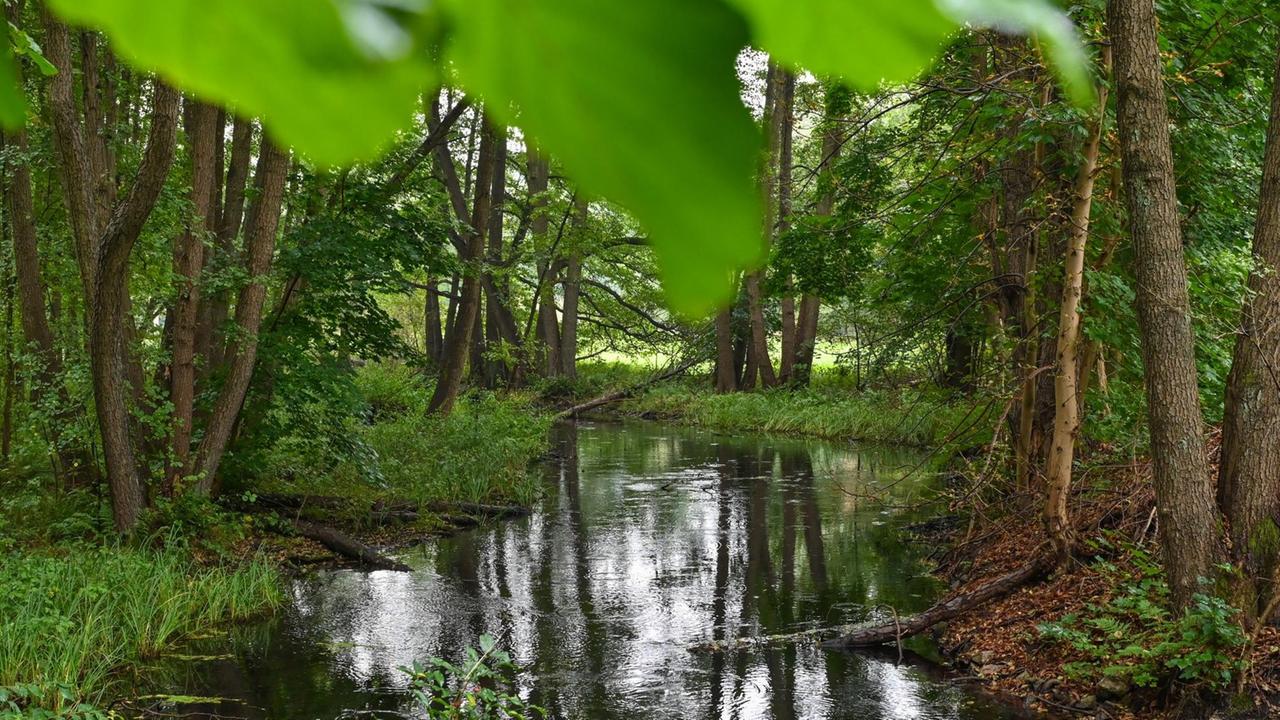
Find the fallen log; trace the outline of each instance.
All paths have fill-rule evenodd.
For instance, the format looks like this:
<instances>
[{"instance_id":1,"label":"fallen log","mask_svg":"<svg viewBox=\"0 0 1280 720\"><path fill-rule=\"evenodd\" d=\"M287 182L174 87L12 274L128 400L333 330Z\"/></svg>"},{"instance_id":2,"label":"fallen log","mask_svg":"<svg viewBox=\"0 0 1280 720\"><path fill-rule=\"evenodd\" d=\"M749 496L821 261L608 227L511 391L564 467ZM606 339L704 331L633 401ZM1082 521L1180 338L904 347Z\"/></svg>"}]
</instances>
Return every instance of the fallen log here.
<instances>
[{"instance_id":1,"label":"fallen log","mask_svg":"<svg viewBox=\"0 0 1280 720\"><path fill-rule=\"evenodd\" d=\"M531 509L521 506L497 505L458 501L451 501L447 502L435 502L427 503L425 507L430 511L440 514L454 514L458 513L475 516L502 518L518 517L530 514Z\"/></svg>"},{"instance_id":2,"label":"fallen log","mask_svg":"<svg viewBox=\"0 0 1280 720\"><path fill-rule=\"evenodd\" d=\"M951 597L912 617L899 619L887 623L857 628L840 637L826 641L821 645L828 648L861 648L899 642L904 638L918 634L940 623L954 618L990 601L1005 597L1025 585L1039 579L1049 573L1056 565L1052 554L1042 554L1027 564L966 592Z\"/></svg>"},{"instance_id":3,"label":"fallen log","mask_svg":"<svg viewBox=\"0 0 1280 720\"><path fill-rule=\"evenodd\" d=\"M625 399L656 383L666 380L681 374L700 362L698 359L690 359L659 375L627 388L607 393L587 402L576 405L562 411L555 416L557 420L577 417L581 414L610 403Z\"/></svg>"},{"instance_id":4,"label":"fallen log","mask_svg":"<svg viewBox=\"0 0 1280 720\"><path fill-rule=\"evenodd\" d=\"M372 547L334 528L294 517L291 524L299 535L316 541L338 554L374 568L397 571L411 571L410 567L398 561L384 556Z\"/></svg>"}]
</instances>

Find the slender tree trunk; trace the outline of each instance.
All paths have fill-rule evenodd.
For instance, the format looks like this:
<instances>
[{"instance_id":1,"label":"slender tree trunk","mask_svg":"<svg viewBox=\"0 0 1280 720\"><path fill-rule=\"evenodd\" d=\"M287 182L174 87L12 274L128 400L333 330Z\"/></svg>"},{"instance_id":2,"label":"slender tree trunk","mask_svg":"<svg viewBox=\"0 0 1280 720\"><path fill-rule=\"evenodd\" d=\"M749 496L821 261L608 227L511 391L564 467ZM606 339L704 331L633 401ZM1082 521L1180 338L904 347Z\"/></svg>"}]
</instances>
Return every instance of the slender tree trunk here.
<instances>
[{"instance_id":1,"label":"slender tree trunk","mask_svg":"<svg viewBox=\"0 0 1280 720\"><path fill-rule=\"evenodd\" d=\"M288 153L264 138L259 154L254 181L254 197L248 213L245 234L246 272L249 280L240 290L235 309L236 340L230 355L227 377L217 397L195 459L195 469L200 475L196 491L208 495L214 491L217 473L246 397L257 359L258 338L266 295L266 281L271 269L289 165Z\"/></svg>"},{"instance_id":2,"label":"slender tree trunk","mask_svg":"<svg viewBox=\"0 0 1280 720\"><path fill-rule=\"evenodd\" d=\"M510 314L504 306L502 295L493 271L501 266L504 240L504 215L506 188L507 132L506 128L495 129L496 135L490 209L487 219L486 239L487 243L483 283L485 303L483 346L489 355L482 363L485 387L496 388L500 381L510 381L510 369L504 361L492 357L508 338L503 329Z\"/></svg>"},{"instance_id":3,"label":"slender tree trunk","mask_svg":"<svg viewBox=\"0 0 1280 720\"><path fill-rule=\"evenodd\" d=\"M86 294L90 330L89 349L96 408L113 503L113 514L117 529L123 533L132 530L144 506L144 488L130 434L131 421L128 406L135 382L129 381L131 348L128 342L134 332L129 314L128 269L132 249L164 185L175 152L179 99L178 92L158 81L155 85L150 133L143 161L128 195L116 209L96 245L93 260L95 281Z\"/></svg>"},{"instance_id":4,"label":"slender tree trunk","mask_svg":"<svg viewBox=\"0 0 1280 720\"><path fill-rule=\"evenodd\" d=\"M443 349L442 324L442 316L439 295L439 282L433 278L428 280L428 288L425 293L425 304L424 313L425 317L424 328L425 333L424 350L432 365L439 366Z\"/></svg>"},{"instance_id":5,"label":"slender tree trunk","mask_svg":"<svg viewBox=\"0 0 1280 720\"><path fill-rule=\"evenodd\" d=\"M561 354L560 363L563 376L571 380L576 379L576 364L578 348L578 313L581 282L581 243L577 242L566 258L565 276L562 287L563 301L563 315L560 335L561 343ZM589 202L579 193L575 203L575 224L579 236L586 231L589 218Z\"/></svg>"},{"instance_id":6,"label":"slender tree trunk","mask_svg":"<svg viewBox=\"0 0 1280 720\"><path fill-rule=\"evenodd\" d=\"M199 275L204 263L205 235L212 229L213 211L212 205L216 166L215 158L218 110L211 105L188 99L187 128L187 142L191 158L191 186L190 197L193 213L187 221L186 229L175 245L174 269L179 281L179 291L174 310L174 323L172 331L172 361L170 398L173 406L172 467L165 481L165 494L172 495L178 477L189 472L188 459L190 454L194 419L197 329L200 301Z\"/></svg>"},{"instance_id":7,"label":"slender tree trunk","mask_svg":"<svg viewBox=\"0 0 1280 720\"><path fill-rule=\"evenodd\" d=\"M216 255L226 263L235 255L235 244L243 222L246 190L248 180L253 138L253 122L237 115L233 122L230 156L224 187L224 197L219 215L216 239ZM225 289L209 295L200 305L202 312L196 352L204 356L204 368L209 369L222 366L226 360L226 345L223 329L229 314L231 292Z\"/></svg>"},{"instance_id":8,"label":"slender tree trunk","mask_svg":"<svg viewBox=\"0 0 1280 720\"><path fill-rule=\"evenodd\" d=\"M792 183L795 73L784 69L779 97L775 109L779 127L777 171L778 219L776 234L780 236L789 230L792 210ZM783 384L789 383L792 379L798 355L797 339L796 308L792 278L788 277L780 303L781 325L781 350L778 381Z\"/></svg>"},{"instance_id":9,"label":"slender tree trunk","mask_svg":"<svg viewBox=\"0 0 1280 720\"><path fill-rule=\"evenodd\" d=\"M733 342L732 314L730 308L725 308L716 314L715 320L716 346L715 377L715 388L718 393L725 393L737 391Z\"/></svg>"},{"instance_id":10,"label":"slender tree trunk","mask_svg":"<svg viewBox=\"0 0 1280 720\"><path fill-rule=\"evenodd\" d=\"M1280 429L1280 335L1280 199L1280 53L1278 49L1259 203L1253 237L1254 268L1249 277L1250 293L1245 300L1228 383L1223 430L1222 460L1218 488L1218 505L1228 521L1233 555L1248 579L1241 603L1250 619L1269 599L1273 590L1267 587L1280 555Z\"/></svg>"},{"instance_id":11,"label":"slender tree trunk","mask_svg":"<svg viewBox=\"0 0 1280 720\"><path fill-rule=\"evenodd\" d=\"M457 303L458 307L454 320L446 337L441 369L429 407L431 411L446 414L450 412L460 392L469 354L471 350L473 332L478 319L482 296L482 269L475 266L483 257L485 245L485 230L489 216L493 180L496 137L495 131L486 120L480 140L479 156L474 184L475 192L469 227L464 238L461 259L466 266ZM442 161L453 162L446 152L437 154Z\"/></svg>"},{"instance_id":12,"label":"slender tree trunk","mask_svg":"<svg viewBox=\"0 0 1280 720\"><path fill-rule=\"evenodd\" d=\"M1153 0L1108 0L1108 24L1113 43L1119 135L1124 169L1124 186L1134 250L1138 314L1147 393L1154 483L1165 566L1174 603L1185 608L1199 588L1199 578L1210 578L1219 555L1214 500L1205 449L1187 282L1178 212L1167 109Z\"/></svg>"},{"instance_id":13,"label":"slender tree trunk","mask_svg":"<svg viewBox=\"0 0 1280 720\"><path fill-rule=\"evenodd\" d=\"M1075 443L1080 423L1076 382L1079 370L1078 355L1080 320L1079 309L1083 288L1084 266L1096 169L1107 101L1107 88L1104 83L1099 94L1099 113L1093 123L1076 179L1070 229L1065 260L1057 344L1057 365L1054 386L1055 412L1053 423L1053 434L1046 466L1046 497L1044 519L1051 542L1060 561L1068 559L1075 543L1074 530L1071 524L1068 509ZM1104 49L1104 67L1109 65L1109 50Z\"/></svg>"},{"instance_id":14,"label":"slender tree trunk","mask_svg":"<svg viewBox=\"0 0 1280 720\"><path fill-rule=\"evenodd\" d=\"M536 300L536 332L537 344L535 359L544 375L552 378L560 373L560 334L554 297L554 277L558 273L556 258L552 256L538 262L538 294ZM549 162L536 148L530 147L528 151L527 172L528 191L532 208L530 220L530 231L535 247L547 252L549 219L547 215L547 194L549 182Z\"/></svg>"}]
</instances>

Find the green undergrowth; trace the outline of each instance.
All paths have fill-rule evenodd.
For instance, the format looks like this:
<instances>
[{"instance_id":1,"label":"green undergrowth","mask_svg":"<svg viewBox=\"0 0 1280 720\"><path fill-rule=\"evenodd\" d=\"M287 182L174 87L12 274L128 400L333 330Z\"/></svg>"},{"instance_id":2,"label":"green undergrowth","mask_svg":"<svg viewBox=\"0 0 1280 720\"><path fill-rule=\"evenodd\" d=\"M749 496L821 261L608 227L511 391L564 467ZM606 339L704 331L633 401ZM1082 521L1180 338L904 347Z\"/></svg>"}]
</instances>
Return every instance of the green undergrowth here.
<instances>
[{"instance_id":1,"label":"green undergrowth","mask_svg":"<svg viewBox=\"0 0 1280 720\"><path fill-rule=\"evenodd\" d=\"M708 386L668 382L618 404L618 413L719 430L803 435L831 439L851 439L922 446L968 448L988 441L996 419L990 406L982 400L954 397L945 393L910 389L853 391L838 387L816 386L810 389L781 389L716 395Z\"/></svg>"},{"instance_id":2,"label":"green undergrowth","mask_svg":"<svg viewBox=\"0 0 1280 720\"><path fill-rule=\"evenodd\" d=\"M1238 610L1208 592L1195 594L1190 607L1181 615L1172 612L1168 588L1161 565L1149 553L1126 542L1112 543L1105 536L1094 540L1094 547L1104 553L1121 556L1120 560L1098 559L1093 567L1115 588L1107 599L1089 604L1079 611L1036 626L1043 639L1071 648L1079 658L1063 665L1063 671L1071 678L1092 681L1112 677L1127 686L1151 688L1175 682L1221 692L1229 688L1236 674L1245 668L1240 654L1246 640L1238 622Z\"/></svg>"},{"instance_id":3,"label":"green undergrowth","mask_svg":"<svg viewBox=\"0 0 1280 720\"><path fill-rule=\"evenodd\" d=\"M159 550L70 544L12 553L0 567L0 717L102 717L92 708L111 695L115 679L193 636L225 623L269 613L282 602L280 576L272 566L255 560L225 567L205 567L195 562L190 551L178 543Z\"/></svg>"},{"instance_id":4,"label":"green undergrowth","mask_svg":"<svg viewBox=\"0 0 1280 720\"><path fill-rule=\"evenodd\" d=\"M343 425L345 450L337 454L326 438L300 433L285 436L257 458L256 471L244 489L266 492L340 496L366 508L369 502L392 498L425 504L437 501L459 501L524 504L532 501L539 485L529 470L531 462L547 450L551 416L534 405L533 394L472 392L463 395L449 415L442 417L427 410L433 386L410 368L393 365L368 365L355 376L359 410Z\"/></svg>"}]
</instances>

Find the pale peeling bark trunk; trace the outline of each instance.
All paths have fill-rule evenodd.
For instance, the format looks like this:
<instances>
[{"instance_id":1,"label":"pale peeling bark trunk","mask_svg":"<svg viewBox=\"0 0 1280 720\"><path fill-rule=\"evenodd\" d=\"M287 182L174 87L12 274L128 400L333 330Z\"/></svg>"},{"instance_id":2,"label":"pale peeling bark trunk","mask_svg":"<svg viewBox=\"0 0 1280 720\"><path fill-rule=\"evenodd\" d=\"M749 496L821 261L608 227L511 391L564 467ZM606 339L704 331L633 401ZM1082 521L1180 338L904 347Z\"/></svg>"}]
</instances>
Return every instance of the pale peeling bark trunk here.
<instances>
[{"instance_id":1,"label":"pale peeling bark trunk","mask_svg":"<svg viewBox=\"0 0 1280 720\"><path fill-rule=\"evenodd\" d=\"M192 216L188 218L186 229L175 245L174 268L179 284L178 297L175 304L172 334L172 360L170 397L173 408L173 431L171 452L174 462L165 483L166 494L172 494L177 478L188 473L194 417L197 330L200 302L200 272L204 264L204 250L206 235L212 229L216 139L218 110L203 102L187 100L189 104L187 138L191 160L191 192Z\"/></svg>"},{"instance_id":2,"label":"pale peeling bark trunk","mask_svg":"<svg viewBox=\"0 0 1280 720\"><path fill-rule=\"evenodd\" d=\"M1057 344L1057 365L1054 383L1055 408L1052 437L1046 465L1046 496L1044 518L1049 537L1060 562L1068 558L1076 541L1068 510L1075 443L1080 424L1076 382L1079 370L1080 315L1079 309L1083 288L1084 268L1096 169L1107 101L1107 88L1104 84L1099 91L1099 110L1090 132L1077 175L1065 260ZM1110 64L1109 51L1104 49L1104 68Z\"/></svg>"},{"instance_id":3,"label":"pale peeling bark trunk","mask_svg":"<svg viewBox=\"0 0 1280 720\"><path fill-rule=\"evenodd\" d=\"M231 350L227 376L216 400L195 459L195 468L199 475L196 491L209 495L215 486L215 479L249 388L257 358L258 340L267 288L266 283L271 267L280 219L285 183L289 165L288 153L265 139L260 150L254 182L255 196L249 210L245 233L246 274L250 280L241 288L235 307L236 342Z\"/></svg>"},{"instance_id":4,"label":"pale peeling bark trunk","mask_svg":"<svg viewBox=\"0 0 1280 720\"><path fill-rule=\"evenodd\" d=\"M1214 499L1205 449L1187 282L1177 204L1168 116L1157 37L1154 0L1108 0L1108 24L1113 43L1119 134L1124 167L1124 186L1134 250L1138 314L1147 393L1154 485L1165 566L1174 604L1184 608L1199 589L1199 579L1210 577L1219 555Z\"/></svg>"},{"instance_id":5,"label":"pale peeling bark trunk","mask_svg":"<svg viewBox=\"0 0 1280 720\"><path fill-rule=\"evenodd\" d=\"M1276 589L1269 587L1280 552L1280 447L1280 329L1280 219L1280 55L1278 51L1259 202L1253 238L1254 268L1249 277L1250 294L1245 301L1228 384L1223 429L1222 461L1218 489L1218 503L1228 522L1233 556L1247 577L1239 599L1248 617L1253 618Z\"/></svg>"},{"instance_id":6,"label":"pale peeling bark trunk","mask_svg":"<svg viewBox=\"0 0 1280 720\"><path fill-rule=\"evenodd\" d=\"M581 284L581 258L580 251L576 246L566 259L565 274L562 287L563 301L563 313L560 336L561 340L561 370L565 378L575 379L578 344L579 303ZM589 218L589 203L580 193L575 205L575 223L579 233L585 232Z\"/></svg>"}]
</instances>

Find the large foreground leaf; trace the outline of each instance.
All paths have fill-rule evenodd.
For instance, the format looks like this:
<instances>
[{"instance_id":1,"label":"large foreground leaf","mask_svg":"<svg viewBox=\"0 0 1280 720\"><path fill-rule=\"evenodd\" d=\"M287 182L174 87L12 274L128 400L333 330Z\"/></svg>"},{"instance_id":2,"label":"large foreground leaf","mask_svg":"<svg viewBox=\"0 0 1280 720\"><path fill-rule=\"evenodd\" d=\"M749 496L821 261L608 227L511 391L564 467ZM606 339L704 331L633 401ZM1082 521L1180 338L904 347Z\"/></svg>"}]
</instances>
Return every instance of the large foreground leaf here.
<instances>
[{"instance_id":1,"label":"large foreground leaf","mask_svg":"<svg viewBox=\"0 0 1280 720\"><path fill-rule=\"evenodd\" d=\"M824 75L838 76L865 90L886 83L911 81L933 62L949 38L962 25L996 28L1009 33L1035 34L1074 101L1083 105L1091 104L1094 92L1086 61L1071 21L1047 0L822 0L729 0L751 19L755 38L762 48L785 62Z\"/></svg>"},{"instance_id":2,"label":"large foreground leaf","mask_svg":"<svg viewBox=\"0 0 1280 720\"><path fill-rule=\"evenodd\" d=\"M182 89L236 109L249 116L262 116L269 130L282 143L296 147L320 164L334 164L372 158L411 117L419 93L434 77L433 65L414 46L414 41L375 0L49 0L60 15L73 22L98 27L107 33L116 52L135 65L155 72Z\"/></svg>"},{"instance_id":3,"label":"large foreground leaf","mask_svg":"<svg viewBox=\"0 0 1280 720\"><path fill-rule=\"evenodd\" d=\"M642 3L583 0L452 0L449 6L453 17L449 53L464 85L483 96L491 109L519 125L562 162L569 174L590 190L628 207L645 227L657 252L671 303L683 313L699 314L729 297L733 271L747 266L761 257L761 210L752 175L759 147L758 132L741 102L733 70L735 57L748 39L743 21L717 0L646 0Z\"/></svg>"}]
</instances>

